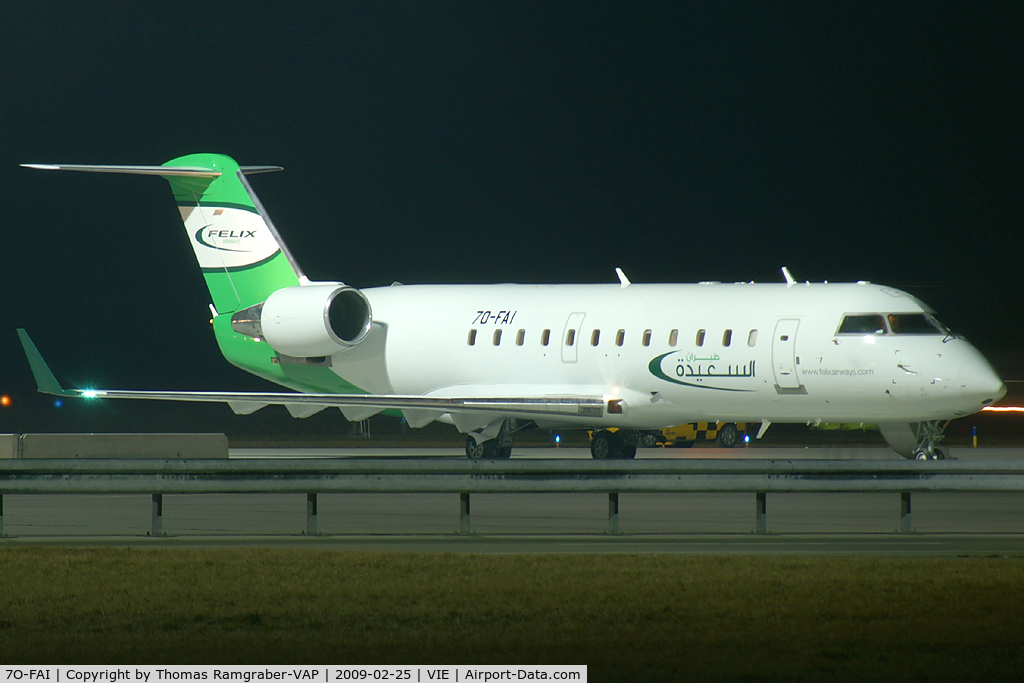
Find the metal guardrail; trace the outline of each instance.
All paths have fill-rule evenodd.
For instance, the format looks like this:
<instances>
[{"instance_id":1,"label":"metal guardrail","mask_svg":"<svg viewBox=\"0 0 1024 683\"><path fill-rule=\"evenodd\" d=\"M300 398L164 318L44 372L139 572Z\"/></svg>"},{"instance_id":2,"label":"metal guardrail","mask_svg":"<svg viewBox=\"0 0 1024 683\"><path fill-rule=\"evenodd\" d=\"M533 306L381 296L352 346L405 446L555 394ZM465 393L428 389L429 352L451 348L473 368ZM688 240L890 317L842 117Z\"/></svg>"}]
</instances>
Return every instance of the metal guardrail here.
<instances>
[{"instance_id":1,"label":"metal guardrail","mask_svg":"<svg viewBox=\"0 0 1024 683\"><path fill-rule=\"evenodd\" d=\"M470 495L474 493L524 493L528 492L607 493L609 497L609 533L618 533L618 497L620 493L687 492L750 492L756 495L756 531L764 533L767 525L766 495L770 492L897 492L901 494L901 531L911 531L911 494L917 492L1024 492L1024 461L851 461L847 460L609 461L541 460L477 461L454 459L388 459L144 460L11 460L0 463L0 535L3 531L3 494L152 494L153 498L153 535L163 535L162 494L209 493L305 493L307 497L307 533L317 534L317 493L460 493L460 531L471 533Z\"/></svg>"}]
</instances>

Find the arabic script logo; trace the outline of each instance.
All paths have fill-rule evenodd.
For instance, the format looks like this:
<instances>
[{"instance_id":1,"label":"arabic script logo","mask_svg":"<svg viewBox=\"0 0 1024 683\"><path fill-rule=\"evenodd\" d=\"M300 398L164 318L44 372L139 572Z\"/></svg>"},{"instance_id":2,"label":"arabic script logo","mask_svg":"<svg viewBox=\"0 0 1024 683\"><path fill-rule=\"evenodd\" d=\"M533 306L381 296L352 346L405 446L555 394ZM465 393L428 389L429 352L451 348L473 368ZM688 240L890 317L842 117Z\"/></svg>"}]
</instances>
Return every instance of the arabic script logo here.
<instances>
[{"instance_id":1,"label":"arabic script logo","mask_svg":"<svg viewBox=\"0 0 1024 683\"><path fill-rule=\"evenodd\" d=\"M692 353L682 356L675 352L669 352L653 358L649 365L649 371L656 377L675 384L691 387L727 391L752 391L748 389L720 386L721 381L755 378L755 361L751 360L744 364L724 364L716 353L706 357L698 357Z\"/></svg>"}]
</instances>

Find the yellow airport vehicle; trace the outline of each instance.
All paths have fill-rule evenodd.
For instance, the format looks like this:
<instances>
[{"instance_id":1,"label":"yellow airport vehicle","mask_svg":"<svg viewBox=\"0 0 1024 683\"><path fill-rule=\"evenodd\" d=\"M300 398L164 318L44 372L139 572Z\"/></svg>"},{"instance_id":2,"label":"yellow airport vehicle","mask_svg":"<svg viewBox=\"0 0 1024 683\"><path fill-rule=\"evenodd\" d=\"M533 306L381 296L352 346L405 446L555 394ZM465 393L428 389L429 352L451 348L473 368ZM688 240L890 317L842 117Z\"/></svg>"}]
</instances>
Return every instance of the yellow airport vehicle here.
<instances>
[{"instance_id":1,"label":"yellow airport vehicle","mask_svg":"<svg viewBox=\"0 0 1024 683\"><path fill-rule=\"evenodd\" d=\"M731 448L743 442L746 435L746 423L716 422L689 422L672 427L650 432L645 432L641 437L641 444L645 446L689 447L698 441L715 441L719 447Z\"/></svg>"},{"instance_id":2,"label":"yellow airport vehicle","mask_svg":"<svg viewBox=\"0 0 1024 683\"><path fill-rule=\"evenodd\" d=\"M589 432L591 443L591 449L599 459L624 457L631 460L634 456L636 447L690 447L698 441L715 441L718 446L725 448L731 448L745 441L747 423L715 422L690 422L659 430L647 430L639 432L628 444L623 443L623 439L616 436L617 428ZM595 437L598 442L595 447Z\"/></svg>"}]
</instances>

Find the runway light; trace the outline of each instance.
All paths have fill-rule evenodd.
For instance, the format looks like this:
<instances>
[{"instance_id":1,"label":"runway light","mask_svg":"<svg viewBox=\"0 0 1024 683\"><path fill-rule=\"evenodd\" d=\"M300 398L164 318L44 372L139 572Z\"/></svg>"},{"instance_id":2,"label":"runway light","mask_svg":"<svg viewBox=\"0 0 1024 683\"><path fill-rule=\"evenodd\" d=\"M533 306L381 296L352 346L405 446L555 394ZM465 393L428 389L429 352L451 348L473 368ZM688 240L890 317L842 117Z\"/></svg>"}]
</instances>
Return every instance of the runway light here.
<instances>
[{"instance_id":1,"label":"runway light","mask_svg":"<svg viewBox=\"0 0 1024 683\"><path fill-rule=\"evenodd\" d=\"M0 406L5 407L11 406L12 402L11 398L7 395L2 395L4 396L0 396Z\"/></svg>"},{"instance_id":2,"label":"runway light","mask_svg":"<svg viewBox=\"0 0 1024 683\"><path fill-rule=\"evenodd\" d=\"M555 435L555 440L554 438L556 448L559 447L560 441L560 435Z\"/></svg>"},{"instance_id":3,"label":"runway light","mask_svg":"<svg viewBox=\"0 0 1024 683\"><path fill-rule=\"evenodd\" d=\"M63 406L63 401L60 399L56 399L54 402L54 407L58 408L62 408Z\"/></svg>"}]
</instances>

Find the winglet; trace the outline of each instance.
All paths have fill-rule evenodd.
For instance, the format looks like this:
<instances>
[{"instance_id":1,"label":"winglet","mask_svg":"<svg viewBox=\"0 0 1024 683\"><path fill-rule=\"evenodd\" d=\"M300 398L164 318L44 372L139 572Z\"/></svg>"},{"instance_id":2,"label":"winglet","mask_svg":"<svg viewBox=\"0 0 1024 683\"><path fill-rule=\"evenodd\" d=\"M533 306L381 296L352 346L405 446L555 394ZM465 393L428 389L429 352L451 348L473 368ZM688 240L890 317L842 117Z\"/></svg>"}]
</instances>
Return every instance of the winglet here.
<instances>
[{"instance_id":1,"label":"winglet","mask_svg":"<svg viewBox=\"0 0 1024 683\"><path fill-rule=\"evenodd\" d=\"M32 372L37 383L38 392L55 395L67 395L76 393L63 389L34 344L26 331L19 327L17 331L25 352Z\"/></svg>"}]
</instances>

